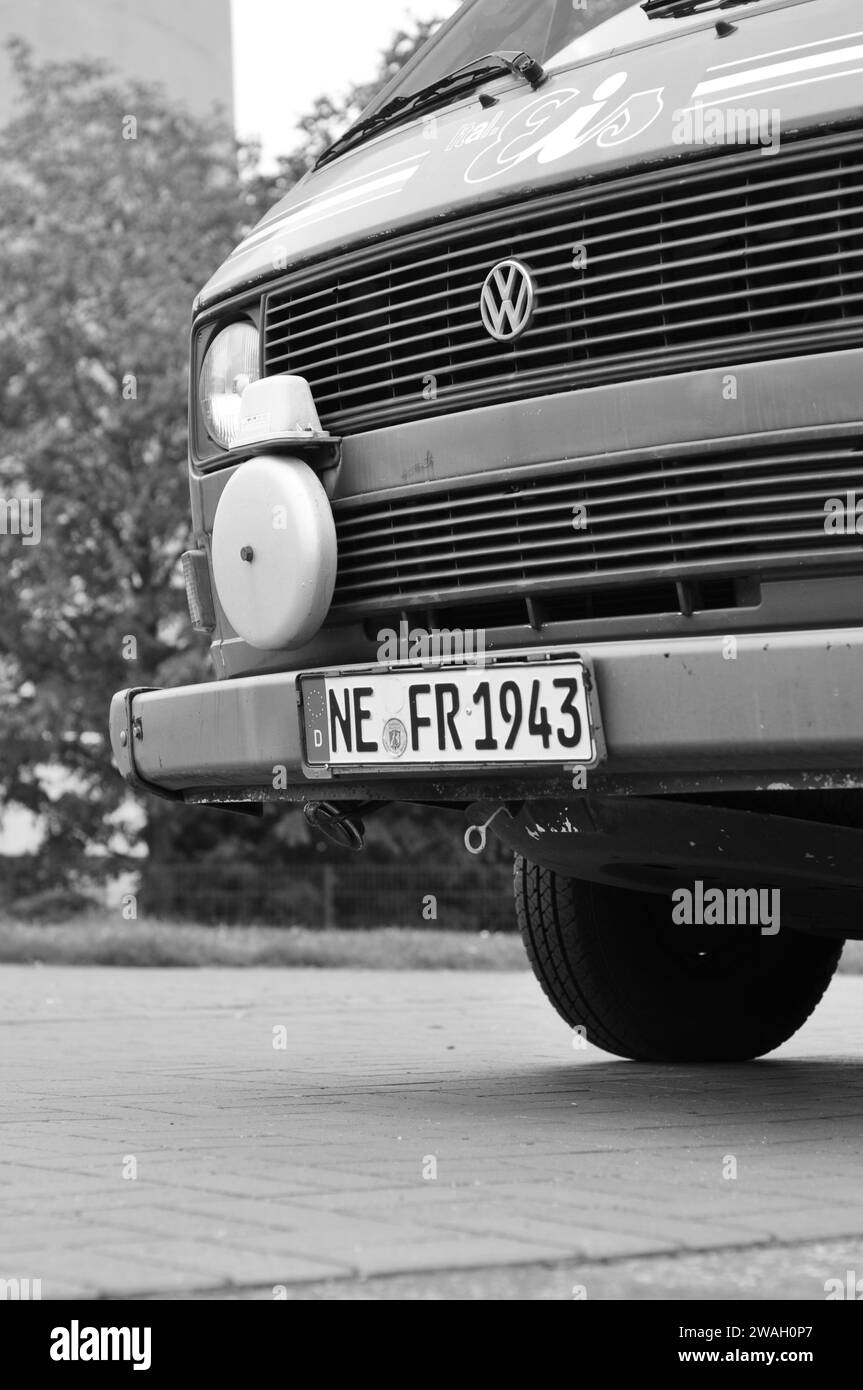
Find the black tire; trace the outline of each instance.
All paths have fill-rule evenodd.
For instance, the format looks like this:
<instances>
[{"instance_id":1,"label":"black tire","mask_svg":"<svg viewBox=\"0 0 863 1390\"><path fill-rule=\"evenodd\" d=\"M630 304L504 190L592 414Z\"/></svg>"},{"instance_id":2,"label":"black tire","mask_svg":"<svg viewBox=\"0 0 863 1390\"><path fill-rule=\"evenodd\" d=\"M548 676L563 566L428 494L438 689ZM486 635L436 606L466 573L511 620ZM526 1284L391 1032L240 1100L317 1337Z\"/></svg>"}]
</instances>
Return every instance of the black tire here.
<instances>
[{"instance_id":1,"label":"black tire","mask_svg":"<svg viewBox=\"0 0 863 1390\"><path fill-rule=\"evenodd\" d=\"M762 935L758 927L674 926L670 897L569 879L515 856L514 881L517 918L535 975L552 1004L570 1026L583 1026L588 1041L609 1053L645 1062L727 1062L748 1060L773 1050L795 1033L816 1006L837 967L844 942L833 937L808 935L782 928L776 935Z\"/></svg>"}]
</instances>

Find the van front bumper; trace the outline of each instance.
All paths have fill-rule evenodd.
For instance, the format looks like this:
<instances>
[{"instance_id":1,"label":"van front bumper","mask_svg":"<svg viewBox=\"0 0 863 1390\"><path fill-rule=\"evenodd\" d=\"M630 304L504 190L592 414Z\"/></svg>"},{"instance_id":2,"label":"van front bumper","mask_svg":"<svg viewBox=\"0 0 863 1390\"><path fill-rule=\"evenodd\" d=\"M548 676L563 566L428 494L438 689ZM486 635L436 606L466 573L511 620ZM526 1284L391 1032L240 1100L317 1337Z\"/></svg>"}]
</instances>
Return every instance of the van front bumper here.
<instances>
[{"instance_id":1,"label":"van front bumper","mask_svg":"<svg viewBox=\"0 0 863 1390\"><path fill-rule=\"evenodd\" d=\"M577 651L593 671L595 711L604 736L606 758L587 774L591 792L617 794L679 794L712 790L863 787L863 627L828 630L579 644ZM468 803L478 799L571 796L572 776L566 763L535 769L442 767L438 770L309 768L304 761L297 671L238 678L170 689L129 689L114 695L110 716L110 741L119 771L136 788L193 803L229 805L269 800L374 799ZM514 651L513 658L573 655L556 646ZM341 673L370 668L340 666Z\"/></svg>"}]
</instances>

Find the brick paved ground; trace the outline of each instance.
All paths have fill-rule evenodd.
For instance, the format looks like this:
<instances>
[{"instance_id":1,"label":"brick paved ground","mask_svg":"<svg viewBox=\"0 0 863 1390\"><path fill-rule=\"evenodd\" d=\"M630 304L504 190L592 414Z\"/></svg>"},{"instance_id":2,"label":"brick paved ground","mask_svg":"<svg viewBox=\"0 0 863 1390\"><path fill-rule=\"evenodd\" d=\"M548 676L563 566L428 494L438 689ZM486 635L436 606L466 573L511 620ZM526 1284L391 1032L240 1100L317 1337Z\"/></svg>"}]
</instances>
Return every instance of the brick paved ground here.
<instances>
[{"instance_id":1,"label":"brick paved ground","mask_svg":"<svg viewBox=\"0 0 863 1390\"><path fill-rule=\"evenodd\" d=\"M277 1284L291 1297L569 1298L578 1284L592 1297L824 1297L824 1279L863 1269L863 979L839 978L812 1022L772 1060L741 1068L640 1067L576 1048L528 974L111 970L8 967L0 970L0 1277L42 1278L43 1296L129 1294L272 1297ZM728 1156L737 1159L737 1180L722 1177Z\"/></svg>"}]
</instances>

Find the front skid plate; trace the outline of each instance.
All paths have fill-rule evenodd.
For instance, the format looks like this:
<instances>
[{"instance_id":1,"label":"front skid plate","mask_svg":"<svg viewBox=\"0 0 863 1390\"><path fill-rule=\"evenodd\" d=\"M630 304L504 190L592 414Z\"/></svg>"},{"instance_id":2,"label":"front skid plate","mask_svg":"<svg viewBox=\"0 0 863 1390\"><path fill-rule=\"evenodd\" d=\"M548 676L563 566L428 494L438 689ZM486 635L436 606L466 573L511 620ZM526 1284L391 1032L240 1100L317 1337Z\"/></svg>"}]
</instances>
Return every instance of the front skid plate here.
<instances>
[{"instance_id":1,"label":"front skid plate","mask_svg":"<svg viewBox=\"0 0 863 1390\"><path fill-rule=\"evenodd\" d=\"M779 887L789 892L783 903L783 921L804 928L839 926L843 935L863 937L863 831L794 818L662 799L587 795L566 801L482 802L470 806L467 817L473 827L484 826L507 846L535 863L569 877L662 893L691 884L696 879L724 887ZM465 844L476 849L480 836L468 830Z\"/></svg>"}]
</instances>

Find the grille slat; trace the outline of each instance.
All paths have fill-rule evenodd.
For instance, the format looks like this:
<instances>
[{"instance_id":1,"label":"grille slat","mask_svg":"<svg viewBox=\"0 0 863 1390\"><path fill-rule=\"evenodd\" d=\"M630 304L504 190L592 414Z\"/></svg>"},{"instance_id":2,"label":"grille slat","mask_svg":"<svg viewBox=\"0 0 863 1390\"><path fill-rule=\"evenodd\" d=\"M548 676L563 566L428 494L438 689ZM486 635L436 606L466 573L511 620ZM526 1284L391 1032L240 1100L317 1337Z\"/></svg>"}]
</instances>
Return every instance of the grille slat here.
<instances>
[{"instance_id":1,"label":"grille slat","mask_svg":"<svg viewBox=\"0 0 863 1390\"><path fill-rule=\"evenodd\" d=\"M708 224L712 230L699 237L685 236L677 244L695 244L716 239L716 217L741 218L744 211L734 202L726 208L675 218L664 216L668 203L661 201L654 204L620 207L604 214L600 212L598 219L620 221L629 218L638 218L637 232L642 233L647 219L654 217L661 220L663 242L647 248L652 251L669 242L668 232ZM449 253L446 267L423 277L417 273L427 266L440 267L439 253L423 259L412 258L403 271L410 283L423 284L446 280L456 267L458 258L478 254L471 245L461 251L454 245ZM352 302L356 304L365 298L373 299L392 271L385 269L352 277ZM835 217L836 187L832 186L823 192L816 192L812 186L821 175L817 168L810 171L810 185L806 191L807 207L824 200L830 204L823 212L807 215L810 222L820 217ZM567 223L550 228L546 224L534 230L519 228L519 241L529 247L536 240L549 244L549 240L567 234ZM472 266L462 267L462 273L476 272L486 263L489 251L504 250L510 243L513 235L509 232L497 238L482 236L482 253ZM800 194L796 192L785 198L760 202L760 214L780 208L799 210ZM301 321L305 314L292 305L279 314L279 301L273 301L272 312L274 322ZM843 176L856 175L859 190L863 164L850 164L846 156L840 169ZM761 222L759 231L794 226L795 218L783 218L773 222ZM303 292L303 301L309 303L332 293L330 286ZM762 191L794 184L794 179L785 176L772 184L761 179L759 186ZM705 201L727 197L725 189L715 193L702 192L697 199L698 206L703 207ZM604 242L635 235L633 228L615 232L603 232ZM828 164L822 176L829 179L836 173ZM310 309L309 314L325 311L328 305ZM374 286L365 297L360 291L366 285ZM794 150L789 155L787 146L784 162L794 158ZM858 211L846 200L845 211ZM706 177L699 168L699 178ZM455 236L460 229L455 223Z\"/></svg>"},{"instance_id":2,"label":"grille slat","mask_svg":"<svg viewBox=\"0 0 863 1390\"><path fill-rule=\"evenodd\" d=\"M324 391L332 384L342 385L341 396L351 394L351 388L344 389L345 380L373 374L379 367L369 365L345 370L343 363L369 358L366 348L341 354L337 371L331 375L316 376L317 388ZM399 348L422 344L422 351L401 354L400 362L402 368L414 365L417 369L430 361L429 336L427 332L398 341ZM537 313L537 318L554 317L554 321L545 326L540 323L531 331L533 339L560 334L560 327L557 315L562 305L553 302ZM639 321L646 310L639 306L603 316L603 323L608 324L630 320ZM818 287L842 287L842 280L822 278L796 282L796 291ZM822 306L863 300L863 266L861 266L861 290L853 295L843 294L820 300ZM716 305L716 293L677 302L677 308L692 309L698 307ZM450 351L454 360L456 352L475 352L486 347L485 340L478 336L470 339ZM725 314L693 318L690 325L698 330L723 322L727 317L727 309ZM782 305L782 313L796 313L804 317L809 301L802 299ZM775 296L775 287L748 290L747 298L750 302L766 295ZM748 316L752 319L776 313L774 305L763 308L750 308ZM522 350L520 356L531 357L548 352L545 344ZM457 363L463 369L482 365L485 359L480 356ZM293 365L301 375L310 375L313 368L299 359ZM626 337L642 337L655 331L650 327L630 330ZM593 338L594 345L616 340L620 334L611 333ZM392 378L399 383L417 380L417 370ZM692 284L717 283L715 276L682 284L678 288L688 287ZM657 295L656 289L637 293ZM584 308L590 308L595 301L587 300Z\"/></svg>"},{"instance_id":3,"label":"grille slat","mask_svg":"<svg viewBox=\"0 0 863 1390\"><path fill-rule=\"evenodd\" d=\"M772 498L761 496L756 498L706 503L685 503L613 512L613 520L617 524L643 518L646 522L651 518L704 514L722 507L726 514L720 519L712 521L708 518L687 524L688 531L720 526L735 527L738 519L733 513L752 506L770 502ZM784 518L816 518L823 527L823 488L787 494L784 500L788 502L812 501L819 504L815 509L785 513ZM353 548L349 567L361 569L364 574L376 569L389 567L389 561L372 562L365 558L377 554L377 547ZM418 551L420 563L424 560L430 540L434 541L436 537L427 535L418 539L401 539L400 552L406 556ZM560 520L539 521L535 510L532 514L531 532L535 537L545 532L560 534ZM488 529L470 531L472 541L503 538L509 535L507 527L500 526ZM650 533L651 528L647 525L623 531L615 530L615 538L636 537ZM593 522L597 527L608 520L594 503ZM567 538L566 545L583 543L583 536L573 532L573 537ZM761 517L749 516L748 521L759 520L770 521L773 517L769 513ZM542 541L530 541L521 545L526 549L536 548ZM495 553L492 547L485 547L484 552ZM565 541L558 539L556 544L563 545ZM349 565L345 562L345 573Z\"/></svg>"},{"instance_id":4,"label":"grille slat","mask_svg":"<svg viewBox=\"0 0 863 1390\"><path fill-rule=\"evenodd\" d=\"M808 532L791 530L773 538L773 544L787 548L778 552L779 557L789 561L799 558L795 543L806 536ZM478 580L488 572L487 562L463 567L464 582L460 591L460 596L466 591L490 592L483 583L470 584L470 580ZM507 592L520 586L534 594L536 573L543 560L535 558L523 561L523 569L534 571L530 576L522 574L514 585L508 586ZM390 606L393 600L385 579L369 582L368 594L383 606ZM595 578L595 569L578 572L571 566L561 564L554 573L561 581L573 582L580 577ZM646 557L649 552L647 548L635 549L628 548L610 551L603 557L608 560ZM430 571L423 569L424 578L429 581L447 578L447 570ZM763 546L744 557L747 565L757 565L763 552ZM441 602L446 591L445 587L433 589L426 603ZM715 549L722 550L737 543L733 537L715 541ZM659 568L660 572L676 571L680 562L678 557ZM691 552L696 548L694 543L678 543L676 550ZM622 570L638 568L630 564Z\"/></svg>"},{"instance_id":5,"label":"grille slat","mask_svg":"<svg viewBox=\"0 0 863 1390\"><path fill-rule=\"evenodd\" d=\"M639 558L645 558L652 554L649 547L628 547L604 552L602 558L607 561L619 559L629 561ZM770 539L773 544L785 546L811 536L811 532L801 529L779 533ZM494 552L482 552L487 562L462 566L461 573L466 581L488 573L487 561ZM448 578L449 572L446 568L431 570L427 565L422 568L423 580L429 582ZM540 566L549 564L545 558L533 557L522 560L522 569L536 572ZM559 576L572 581L578 577L578 567L560 562ZM740 544L736 537L725 537L711 543L714 550ZM698 542L679 542L674 546L677 552L692 552L699 548ZM369 580L367 590L388 589L388 579ZM763 550L762 545L746 557L748 565L757 565ZM786 559L800 559L796 545L783 553ZM442 590L435 587L425 602L433 602ZM676 568L679 561L675 558L659 569ZM588 577L595 577L595 568L587 570ZM623 569L637 569L635 565L628 563ZM393 600L388 591L385 599L388 604ZM825 545L823 555L828 558L830 553ZM479 585L483 592L487 592L487 585ZM464 584L461 591L472 586ZM767 538L758 538L761 543Z\"/></svg>"},{"instance_id":6,"label":"grille slat","mask_svg":"<svg viewBox=\"0 0 863 1390\"><path fill-rule=\"evenodd\" d=\"M369 385L346 386L346 381L361 377L374 377L379 368L370 366L336 371L333 375L317 378L318 391L325 396L327 386L338 387L340 399L367 393ZM430 372L434 365L427 347L424 352L404 356L399 363L402 367L414 366L414 370L396 375L391 370L390 383L403 388L412 383L417 390L425 367ZM455 352L450 353L453 363L461 372L484 367L485 357L480 355L487 345L477 337L462 344L460 350L476 355L455 361ZM652 327L627 327L624 335L614 332L592 337L592 345L596 347L620 341L623 335L627 341L649 337L656 332ZM727 303L724 311L708 316L704 315L690 320L690 330L699 332L721 328L728 320L729 309ZM525 362L547 358L550 348L544 343L529 348L523 347L517 354L520 361ZM561 331L557 322L544 327L534 327L531 331L531 338L558 339ZM859 293L838 295L820 303L831 306L863 301L863 286ZM804 318L811 307L807 301L783 306L782 313ZM607 322L614 320L641 320L644 310L634 310L607 316ZM748 317L753 320L776 314L775 306L750 310ZM718 303L714 297L688 302L687 306ZM622 362L634 354L621 354ZM756 292L752 292L748 298L756 298ZM307 370L301 375L312 376Z\"/></svg>"},{"instance_id":7,"label":"grille slat","mask_svg":"<svg viewBox=\"0 0 863 1390\"><path fill-rule=\"evenodd\" d=\"M726 483L694 484L687 489L687 496L697 497L709 492L722 492L721 502L686 502L686 512L705 510L720 505L730 508L742 508L774 500L768 495L763 494L753 497L734 497L735 492L769 483L786 481L781 477L752 479L742 479ZM412 522L411 535L426 533L415 540L400 542L406 548L423 545L443 527L451 529L459 525L470 526L478 517L469 513L458 516L453 508L444 519L423 517ZM532 502L529 513L532 518L569 508L580 500L580 490L563 486L559 489L560 497L546 502ZM376 552L376 540L390 534L391 527L375 529L364 527L362 531L363 546L358 546L352 540L351 559ZM823 483L818 475L811 474L796 481L812 481L815 485L809 489L785 494L785 502L816 499L823 502ZM833 485L851 487L859 480L859 471L853 467L845 470L834 470L831 476ZM651 514L664 515L673 504L667 502L662 508L643 509L625 513L628 517ZM511 513L507 508L494 511L483 510L481 517L484 522L507 518ZM628 504L644 499L655 498L654 492L629 492L626 499ZM594 515L602 516L603 498L592 501ZM349 533L343 522L342 533L346 537ZM624 514L617 513L618 519Z\"/></svg>"},{"instance_id":8,"label":"grille slat","mask_svg":"<svg viewBox=\"0 0 863 1390\"><path fill-rule=\"evenodd\" d=\"M571 558L575 566L581 563L580 551L594 555L615 556L651 554L653 546L637 544L653 538L656 530L646 525L627 528L614 527L586 541L577 536L575 545L568 539L539 538L521 541L518 552L526 564L538 555L540 559ZM459 560L496 559L500 553L500 547L493 544L481 545L473 544L459 548ZM692 522L684 526L688 535L700 532L736 531L736 521L730 519ZM805 511L792 511L782 519L785 526L805 521L822 525L824 513L810 508ZM676 542L675 549L698 548L703 540L705 544L734 544L737 538L735 534L726 540L720 536L701 536L685 541ZM428 559L427 550L401 553L400 562L401 567L418 566L421 575L425 576ZM364 582L378 571L390 572L389 562L382 561L374 564L364 564L359 572ZM813 530L804 528L789 532L782 528L782 535L792 534L801 539L811 539ZM775 519L768 514L752 518L756 523L775 524ZM773 533L765 529L759 538L767 540ZM624 549L619 548L624 541L634 543ZM532 535L536 537L540 528L532 528ZM499 534L490 536L491 540L499 538ZM474 535L472 541L484 538Z\"/></svg>"},{"instance_id":9,"label":"grille slat","mask_svg":"<svg viewBox=\"0 0 863 1390\"><path fill-rule=\"evenodd\" d=\"M576 545L564 540L552 541L540 539L522 541L519 547L520 563L526 565L548 561L569 560L577 567L583 558L578 552L582 550L591 557L602 555L604 559L653 554L653 546L638 544L654 535L650 527L640 526L627 529L612 528L606 533ZM716 531L721 527L736 533L727 538L720 535L703 536L675 542L675 550L692 550L712 546L734 545L737 540L735 523L731 520L719 521L694 522L686 526L686 533ZM785 538L812 539L812 528L793 529L793 523L804 521L822 525L823 511L791 511L783 520L784 525L777 533ZM459 548L459 561L497 559L501 547L489 544ZM418 566L420 577L436 577L428 571L428 552L401 555L400 564L403 569ZM374 582L372 576L378 571L390 569L386 562L362 566L362 582ZM767 514L752 518L757 523L774 524L774 519ZM765 530L756 539L765 540L774 538L774 533ZM623 541L633 543L621 549ZM822 526L822 546L826 544Z\"/></svg>"},{"instance_id":10,"label":"grille slat","mask_svg":"<svg viewBox=\"0 0 863 1390\"><path fill-rule=\"evenodd\" d=\"M339 434L497 401L658 372L849 346L863 341L863 132L856 129L785 140L780 159L765 159L759 148L711 151L652 170L593 183L437 225L296 273L267 294L265 309L265 371L295 372L308 377L325 427ZM508 256L524 261L534 276L538 293L535 317L519 339L498 343L483 330L478 299L487 272ZM572 268L572 248L581 243L588 249L585 267ZM427 376L435 376L436 392L431 401L422 394Z\"/></svg>"},{"instance_id":11,"label":"grille slat","mask_svg":"<svg viewBox=\"0 0 863 1390\"><path fill-rule=\"evenodd\" d=\"M825 503L829 497L863 497L863 439L840 439L831 443L818 436L762 448L739 446L711 454L577 462L562 459L552 472L519 467L511 484L495 479L426 486L420 492L337 500L334 505L340 559L332 612L371 611L454 603L469 593L491 598L519 592L535 594L587 584L597 589L644 575L768 574L806 566L808 571L863 570L863 536L825 533ZM573 529L573 505L585 507L585 529Z\"/></svg>"},{"instance_id":12,"label":"grille slat","mask_svg":"<svg viewBox=\"0 0 863 1390\"><path fill-rule=\"evenodd\" d=\"M793 219L784 218L778 221L759 224L759 244L754 250L743 246L725 248L723 254L728 260L743 259L748 255L773 256L786 251L811 246L818 249L820 263L831 260L842 261L854 252L836 252L831 255L822 255L824 236L818 234L769 242L762 240L766 231L789 231L796 225ZM297 345L304 338L316 338L323 326L318 320L332 312L332 303L329 297L326 303L305 313L280 315L273 308L269 321L268 345L272 348L286 342L288 335L278 336L278 330L291 323L290 339ZM432 294L399 298L400 311L440 302L441 290L454 273L483 278L489 267L488 247L481 260L456 272L450 267L437 275L410 281L414 288L437 285ZM643 268L612 271L604 275L596 273L596 266L628 259L629 249L625 248L619 252L601 253L593 257L590 284L595 285L617 279L632 278L644 274ZM654 255L677 246L690 248L702 243L714 245L718 236L714 225L711 232L675 242L666 237L664 241L638 247L641 253ZM341 329L349 328L355 323L368 323L368 314L358 308L365 300L372 304L381 296L379 288L364 295L354 294L351 306L359 311L339 319ZM832 205L817 213L811 211L812 194L808 194L807 226L827 218L835 221L835 191L825 196ZM698 217L664 224L666 232L670 227L698 225L711 219ZM701 258L694 256L675 260L676 269L704 263ZM848 203L843 209L846 215L860 218L863 205ZM769 264L762 267L748 266L749 273L775 274L775 268ZM632 231L603 234L603 244L619 237L632 237ZM561 260L545 267L546 271L565 267L567 260ZM378 328L370 327L351 337L374 334ZM786 270L799 262L787 257L785 263ZM296 324L316 320L310 327L298 329ZM475 311L475 306L463 305L463 313ZM545 291L555 287L543 285ZM295 346L292 353L303 350ZM440 310L441 316L450 311ZM547 247L543 254L551 254ZM800 263L807 264L805 257Z\"/></svg>"},{"instance_id":13,"label":"grille slat","mask_svg":"<svg viewBox=\"0 0 863 1390\"><path fill-rule=\"evenodd\" d=\"M787 465L788 455L775 453L759 454L759 470L753 473L751 459L730 459L723 455L718 461L707 457L694 463L675 461L674 478L678 486L685 484L688 495L710 489L760 486L766 483L787 483L787 474L762 474L763 469ZM490 504L509 501L524 489L519 475L512 483L484 488L480 503L469 493L464 496L447 491L441 496L425 496L417 507L412 526L424 525L439 511L447 521L466 508L482 509L483 515ZM618 492L625 488L627 498L652 495L633 493L633 487L652 482L664 482L668 476L668 466L620 472L616 466L604 463L589 473L589 484L594 493L607 488ZM340 533L349 537L351 525L361 528L364 536L369 536L369 527L391 518L391 498L378 504L366 499L348 499L339 501ZM556 471L552 477L531 479L530 504L535 507L545 492L555 499L572 489L576 502L582 496L584 485L581 477L570 479ZM859 476L856 462L843 469L836 465L837 452L812 446L805 451L808 465L830 464L829 477L834 484L842 478L855 482ZM819 468L796 475L799 481L821 481L826 475ZM722 475L719 481L686 482L688 478L711 479L713 474ZM726 482L726 475L744 471L744 477ZM357 515L352 515L351 507L357 507Z\"/></svg>"}]
</instances>

